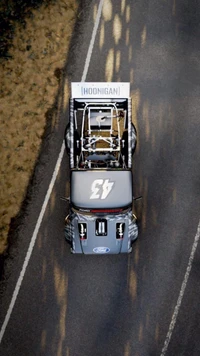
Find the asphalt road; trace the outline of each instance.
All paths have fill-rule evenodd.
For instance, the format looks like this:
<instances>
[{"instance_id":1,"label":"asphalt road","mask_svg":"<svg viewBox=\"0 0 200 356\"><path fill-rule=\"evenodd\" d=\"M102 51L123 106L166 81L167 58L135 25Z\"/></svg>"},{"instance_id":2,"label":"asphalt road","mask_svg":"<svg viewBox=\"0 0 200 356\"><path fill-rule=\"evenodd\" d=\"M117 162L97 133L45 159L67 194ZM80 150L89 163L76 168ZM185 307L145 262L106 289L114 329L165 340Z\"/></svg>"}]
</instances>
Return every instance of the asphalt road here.
<instances>
[{"instance_id":1,"label":"asphalt road","mask_svg":"<svg viewBox=\"0 0 200 356\"><path fill-rule=\"evenodd\" d=\"M200 356L200 310L199 306L200 284L199 272L200 248L197 243L193 261L191 253L200 217L200 67L200 3L196 1L170 0L123 0L107 0L103 11L88 70L86 81L130 81L133 100L133 113L139 136L139 142L134 158L134 196L143 195L143 203L136 208L140 217L140 234L131 255L111 256L72 256L63 236L63 224L67 209L66 203L60 200L60 196L67 195L69 171L65 154L19 293L0 346L0 356L14 356L41 355L50 356L157 356L161 355L189 262L193 264L185 287L181 305L176 308L177 316L167 349L162 353L168 356ZM68 107L64 107L58 128L52 137L37 170L31 197L23 223L19 228L19 237L6 266L6 280L1 287L1 299L0 322L2 326L12 296L55 164L61 147ZM66 65L68 81L81 81L82 74L93 28L93 9L99 2L86 0L81 2L84 9L78 21ZM64 92L64 82L59 95Z\"/></svg>"}]
</instances>

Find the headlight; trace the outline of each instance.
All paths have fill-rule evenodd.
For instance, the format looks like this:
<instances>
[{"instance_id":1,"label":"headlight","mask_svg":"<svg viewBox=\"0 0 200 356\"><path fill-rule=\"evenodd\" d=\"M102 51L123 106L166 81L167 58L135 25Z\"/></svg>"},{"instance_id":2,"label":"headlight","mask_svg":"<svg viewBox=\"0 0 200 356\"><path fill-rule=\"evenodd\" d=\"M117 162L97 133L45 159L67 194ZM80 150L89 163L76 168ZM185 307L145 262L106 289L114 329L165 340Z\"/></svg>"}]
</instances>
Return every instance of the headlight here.
<instances>
[{"instance_id":1,"label":"headlight","mask_svg":"<svg viewBox=\"0 0 200 356\"><path fill-rule=\"evenodd\" d=\"M116 239L123 239L124 235L125 225L125 223L120 222L122 223L117 223L116 226Z\"/></svg>"},{"instance_id":2,"label":"headlight","mask_svg":"<svg viewBox=\"0 0 200 356\"><path fill-rule=\"evenodd\" d=\"M83 240L87 239L87 224L85 223L78 223L79 235L80 239Z\"/></svg>"}]
</instances>

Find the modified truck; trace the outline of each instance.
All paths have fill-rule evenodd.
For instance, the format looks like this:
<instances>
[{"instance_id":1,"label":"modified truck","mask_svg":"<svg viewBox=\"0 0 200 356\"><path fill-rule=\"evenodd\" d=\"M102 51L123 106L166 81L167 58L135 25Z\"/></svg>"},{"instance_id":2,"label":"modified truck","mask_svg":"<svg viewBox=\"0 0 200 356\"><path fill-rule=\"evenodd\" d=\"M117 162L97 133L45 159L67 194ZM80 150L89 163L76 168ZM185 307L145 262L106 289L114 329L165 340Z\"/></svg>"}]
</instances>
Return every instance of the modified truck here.
<instances>
[{"instance_id":1,"label":"modified truck","mask_svg":"<svg viewBox=\"0 0 200 356\"><path fill-rule=\"evenodd\" d=\"M136 148L137 136L136 129L132 121L132 110L130 94L130 83L124 82L73 82L71 86L71 97L69 101L70 110L68 123L65 132L65 140L66 150L69 156L70 180L69 213L65 220L65 237L71 246L71 252L75 254L110 254L129 253L132 249L132 244L138 237L137 219L132 210L134 198L133 194L132 157Z\"/></svg>"}]
</instances>

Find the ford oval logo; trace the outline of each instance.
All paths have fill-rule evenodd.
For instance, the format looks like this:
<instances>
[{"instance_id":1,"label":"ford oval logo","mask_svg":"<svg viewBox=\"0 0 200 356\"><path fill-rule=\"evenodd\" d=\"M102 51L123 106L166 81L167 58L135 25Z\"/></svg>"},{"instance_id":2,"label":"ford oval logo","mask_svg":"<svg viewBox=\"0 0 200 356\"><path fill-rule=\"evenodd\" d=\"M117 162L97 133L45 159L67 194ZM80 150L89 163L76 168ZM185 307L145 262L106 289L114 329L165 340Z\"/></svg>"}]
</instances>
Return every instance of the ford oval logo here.
<instances>
[{"instance_id":1,"label":"ford oval logo","mask_svg":"<svg viewBox=\"0 0 200 356\"><path fill-rule=\"evenodd\" d=\"M107 253L111 250L107 247L95 247L93 250L93 252L101 254Z\"/></svg>"}]
</instances>

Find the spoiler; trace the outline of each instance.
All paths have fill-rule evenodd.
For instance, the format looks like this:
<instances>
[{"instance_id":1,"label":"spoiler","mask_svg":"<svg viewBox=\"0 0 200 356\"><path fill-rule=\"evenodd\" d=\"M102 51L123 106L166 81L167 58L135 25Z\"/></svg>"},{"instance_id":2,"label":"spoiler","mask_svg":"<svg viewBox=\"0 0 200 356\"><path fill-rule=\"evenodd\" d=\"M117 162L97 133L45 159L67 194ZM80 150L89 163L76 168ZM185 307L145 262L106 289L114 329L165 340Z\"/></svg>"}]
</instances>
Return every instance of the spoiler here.
<instances>
[{"instance_id":1,"label":"spoiler","mask_svg":"<svg viewBox=\"0 0 200 356\"><path fill-rule=\"evenodd\" d=\"M129 98L130 96L130 83L128 82L72 82L71 85L71 97L74 98L83 98L88 99L93 98L91 99L99 98L103 99L116 98L116 99L123 98Z\"/></svg>"}]
</instances>

